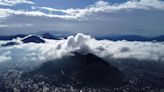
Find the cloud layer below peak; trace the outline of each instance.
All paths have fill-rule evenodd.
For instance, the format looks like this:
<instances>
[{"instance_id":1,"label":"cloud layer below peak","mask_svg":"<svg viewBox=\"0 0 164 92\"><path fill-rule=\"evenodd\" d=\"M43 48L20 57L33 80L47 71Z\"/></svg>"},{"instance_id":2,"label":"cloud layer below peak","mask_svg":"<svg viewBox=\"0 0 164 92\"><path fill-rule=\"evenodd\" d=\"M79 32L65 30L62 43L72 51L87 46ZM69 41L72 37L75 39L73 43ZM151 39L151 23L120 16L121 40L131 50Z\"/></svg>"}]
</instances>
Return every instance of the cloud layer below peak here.
<instances>
[{"instance_id":1,"label":"cloud layer below peak","mask_svg":"<svg viewBox=\"0 0 164 92\"><path fill-rule=\"evenodd\" d=\"M8 47L0 47L0 62L15 62L19 64L20 66L22 65L26 65L30 64L31 65L35 65L46 61L55 59L60 58L67 55L72 55L71 51L72 52L78 52L82 54L92 53L106 60L117 59L135 59L139 61L153 61L158 62L156 61L164 62L164 43L162 42L144 42L132 41L134 42L126 41L120 41L100 40L96 40L90 36L86 35L80 33L75 36L70 36L66 39L60 40L46 40L46 43L37 44L33 43L22 44ZM1 44L6 42L1 42Z\"/></svg>"}]
</instances>

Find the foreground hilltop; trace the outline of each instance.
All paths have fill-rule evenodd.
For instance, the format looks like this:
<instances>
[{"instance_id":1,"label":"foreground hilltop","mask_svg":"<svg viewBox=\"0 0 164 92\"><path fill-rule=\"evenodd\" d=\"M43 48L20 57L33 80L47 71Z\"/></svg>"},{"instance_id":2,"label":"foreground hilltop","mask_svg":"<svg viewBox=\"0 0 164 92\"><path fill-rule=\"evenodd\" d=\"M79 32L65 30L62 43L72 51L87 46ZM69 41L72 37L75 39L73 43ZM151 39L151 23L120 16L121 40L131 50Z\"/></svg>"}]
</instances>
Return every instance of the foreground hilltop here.
<instances>
[{"instance_id":1,"label":"foreground hilltop","mask_svg":"<svg viewBox=\"0 0 164 92\"><path fill-rule=\"evenodd\" d=\"M108 63L95 55L91 54L83 55L75 52L73 56L65 56L64 58L55 60L49 61L43 64L37 69L31 72L27 73L26 72L22 78L30 78L36 82L43 81L45 81L52 85L59 86L64 86L68 85L76 87L93 87L97 88L106 87L117 87L123 85L125 82L125 77L123 73L117 68L112 66Z\"/></svg>"}]
</instances>

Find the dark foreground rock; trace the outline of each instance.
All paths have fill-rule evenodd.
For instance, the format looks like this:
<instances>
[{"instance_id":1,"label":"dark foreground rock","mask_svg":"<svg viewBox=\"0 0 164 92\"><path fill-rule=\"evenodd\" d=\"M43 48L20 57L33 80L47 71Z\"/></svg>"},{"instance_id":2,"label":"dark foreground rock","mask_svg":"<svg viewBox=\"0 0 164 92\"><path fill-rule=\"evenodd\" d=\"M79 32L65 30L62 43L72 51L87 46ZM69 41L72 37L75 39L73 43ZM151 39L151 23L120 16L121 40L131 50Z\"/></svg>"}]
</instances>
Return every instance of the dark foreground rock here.
<instances>
[{"instance_id":1,"label":"dark foreground rock","mask_svg":"<svg viewBox=\"0 0 164 92\"><path fill-rule=\"evenodd\" d=\"M108 63L94 55L91 54L83 55L76 53L74 54L76 55L70 56L64 57L64 58L47 62L37 69L31 72L24 74L23 78L26 77L32 78L35 82L44 81L45 81L52 85L59 86L70 85L76 87L93 87L97 88L104 87L117 87L122 85L126 82L124 81L125 77L124 74L117 69L117 68L112 66Z\"/></svg>"},{"instance_id":2,"label":"dark foreground rock","mask_svg":"<svg viewBox=\"0 0 164 92\"><path fill-rule=\"evenodd\" d=\"M94 55L90 54L86 55L82 55L77 53L75 53L75 55L61 59L49 61L37 68L33 68L27 69L24 66L24 69L15 67L16 68L11 68L7 63L7 68L3 70L4 72L0 69L0 91L3 92L81 92L79 91L86 92L164 92L164 63L162 62L146 61L140 61L132 59L125 60L123 59L119 60L111 59L110 65L103 60ZM1 69L4 65L1 65Z\"/></svg>"}]
</instances>

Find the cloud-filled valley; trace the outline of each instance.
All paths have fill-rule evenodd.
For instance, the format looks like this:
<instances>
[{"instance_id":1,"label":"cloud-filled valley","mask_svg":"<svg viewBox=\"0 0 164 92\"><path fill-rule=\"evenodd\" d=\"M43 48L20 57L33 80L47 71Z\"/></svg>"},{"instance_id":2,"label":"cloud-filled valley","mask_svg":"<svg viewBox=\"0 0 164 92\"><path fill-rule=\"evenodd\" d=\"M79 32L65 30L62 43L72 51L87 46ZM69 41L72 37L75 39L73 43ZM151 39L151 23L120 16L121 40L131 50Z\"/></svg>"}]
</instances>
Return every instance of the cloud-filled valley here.
<instances>
[{"instance_id":1,"label":"cloud-filled valley","mask_svg":"<svg viewBox=\"0 0 164 92\"><path fill-rule=\"evenodd\" d=\"M163 62L164 60L164 43L162 42L149 42L129 41L124 41L126 40L119 41L101 40L97 40L88 35L85 35L80 33L74 36L70 36L66 39L57 40L53 40L43 39L47 42L43 43L22 43L20 40L21 38L16 39L11 41L14 41L20 43L19 45L16 45L4 47L0 46L0 61L1 63L10 62L14 62L19 64L20 65L24 65L28 64L32 65L39 64L43 62L60 58L67 55L72 55L72 52L77 52L83 54L91 53L96 55L106 60L117 59L136 59L139 61L144 61L144 60L148 61ZM1 41L0 43L1 45L7 42L8 41Z\"/></svg>"}]
</instances>

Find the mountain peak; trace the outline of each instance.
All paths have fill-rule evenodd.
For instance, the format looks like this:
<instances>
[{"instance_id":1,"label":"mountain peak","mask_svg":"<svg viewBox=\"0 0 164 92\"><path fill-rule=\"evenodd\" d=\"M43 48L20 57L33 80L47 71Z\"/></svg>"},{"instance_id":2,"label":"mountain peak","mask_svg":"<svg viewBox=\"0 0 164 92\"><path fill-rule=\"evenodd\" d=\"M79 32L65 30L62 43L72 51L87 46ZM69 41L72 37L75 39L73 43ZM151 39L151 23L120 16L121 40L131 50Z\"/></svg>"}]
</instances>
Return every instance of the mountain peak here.
<instances>
[{"instance_id":1,"label":"mountain peak","mask_svg":"<svg viewBox=\"0 0 164 92\"><path fill-rule=\"evenodd\" d=\"M27 43L31 42L38 43L44 43L46 42L42 39L40 38L42 37L32 35L32 36L25 37L25 38L21 40L23 43Z\"/></svg>"},{"instance_id":2,"label":"mountain peak","mask_svg":"<svg viewBox=\"0 0 164 92\"><path fill-rule=\"evenodd\" d=\"M44 33L43 35L42 33L42 37L48 39L52 39L56 40L60 39L56 37L49 33Z\"/></svg>"},{"instance_id":3,"label":"mountain peak","mask_svg":"<svg viewBox=\"0 0 164 92\"><path fill-rule=\"evenodd\" d=\"M26 74L25 76L30 76L30 78L32 78L36 81L44 80L45 78L50 82L50 84L57 86L69 85L77 87L95 87L114 86L118 86L123 84L124 77L125 77L121 71L115 67L112 66L108 63L95 55L91 54L83 55L75 52L73 56L68 56L64 57L61 59L49 61L43 64L42 66L35 70L31 72ZM41 75L45 77L46 78L41 77L38 76ZM48 76L47 78L44 76Z\"/></svg>"}]
</instances>

